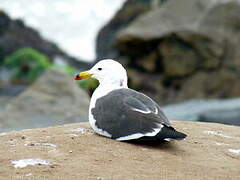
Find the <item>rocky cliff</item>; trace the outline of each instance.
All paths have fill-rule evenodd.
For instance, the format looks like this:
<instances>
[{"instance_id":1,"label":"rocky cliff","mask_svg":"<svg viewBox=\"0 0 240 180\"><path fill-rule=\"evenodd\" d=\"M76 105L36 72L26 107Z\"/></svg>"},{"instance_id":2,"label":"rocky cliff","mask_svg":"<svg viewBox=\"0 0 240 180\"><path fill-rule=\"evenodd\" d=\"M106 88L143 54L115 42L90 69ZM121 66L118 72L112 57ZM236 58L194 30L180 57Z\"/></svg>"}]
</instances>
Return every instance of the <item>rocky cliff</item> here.
<instances>
[{"instance_id":1,"label":"rocky cliff","mask_svg":"<svg viewBox=\"0 0 240 180\"><path fill-rule=\"evenodd\" d=\"M174 120L173 124L179 130L188 134L188 139L181 141L169 142L161 144L134 144L114 141L94 134L87 124L74 124L42 129L27 130L0 134L1 147L0 150L0 159L1 163L0 172L0 180L36 179L55 180L63 179L74 180L78 179L91 180L132 180L136 179L141 180L149 179L154 180L164 179L173 180L177 180L181 179L188 180L192 179L199 180L210 180L214 179L223 180L229 179L234 180L238 180L240 177L239 165L240 167L240 127L229 126L220 124L208 123L178 122Z\"/></svg>"},{"instance_id":2,"label":"rocky cliff","mask_svg":"<svg viewBox=\"0 0 240 180\"><path fill-rule=\"evenodd\" d=\"M68 64L73 65L80 68L88 67L88 63L85 63L71 57L61 50L57 45L46 40L35 30L25 25L23 21L18 19L16 20L11 19L6 13L0 10L0 66L4 57L8 56L17 50L23 48L29 48L29 47L33 48L46 55L51 59L49 60L53 60L58 57L66 61Z\"/></svg>"}]
</instances>

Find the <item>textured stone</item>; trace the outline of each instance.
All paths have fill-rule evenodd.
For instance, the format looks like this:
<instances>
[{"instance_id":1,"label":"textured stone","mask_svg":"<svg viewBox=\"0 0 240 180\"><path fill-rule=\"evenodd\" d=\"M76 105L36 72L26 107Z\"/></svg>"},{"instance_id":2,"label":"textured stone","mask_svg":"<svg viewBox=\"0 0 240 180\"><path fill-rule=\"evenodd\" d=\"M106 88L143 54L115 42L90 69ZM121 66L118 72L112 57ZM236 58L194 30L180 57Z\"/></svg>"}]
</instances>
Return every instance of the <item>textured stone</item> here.
<instances>
[{"instance_id":1,"label":"textured stone","mask_svg":"<svg viewBox=\"0 0 240 180\"><path fill-rule=\"evenodd\" d=\"M115 141L95 134L90 130L88 125L83 123L40 129L29 130L0 134L1 147L0 150L1 158L0 176L2 180L15 179L22 177L40 179L43 177L46 179L56 180L60 178L69 180L84 179L114 179L118 180L133 179L144 180L149 179L153 180L166 179L177 180L181 179L188 180L192 179L197 180L210 180L214 179L223 180L229 179L234 180L238 180L240 176L239 168L240 164L239 144L240 140L240 127L223 125L214 123L202 123L173 121L173 125L179 130L189 135L184 141L177 141L158 144L134 144ZM17 160L27 158L40 158L48 161L51 165L38 165L15 169L11 162Z\"/></svg>"},{"instance_id":2,"label":"textured stone","mask_svg":"<svg viewBox=\"0 0 240 180\"><path fill-rule=\"evenodd\" d=\"M78 85L65 73L55 69L50 69L43 74L36 82L25 91L17 97L7 104L4 111L0 113L0 131L4 131L12 129L23 129L30 128L45 127L54 125L70 123L88 121L88 112L89 98L88 94L78 87Z\"/></svg>"},{"instance_id":3,"label":"textured stone","mask_svg":"<svg viewBox=\"0 0 240 180\"><path fill-rule=\"evenodd\" d=\"M134 68L135 73L129 76L131 88L137 84L138 90L142 91L153 97L161 104L172 103L194 98L223 98L236 97L240 96L240 91L236 91L240 82L239 76L240 66L240 30L240 1L204 0L168 0L159 7L153 8L138 17L116 34L113 50L116 52L116 59L121 62L124 58L124 66L133 71ZM147 89L145 80L150 77L150 83ZM156 84L151 77L159 80ZM134 77L135 74L141 77ZM106 53L111 53L110 50Z\"/></svg>"},{"instance_id":4,"label":"textured stone","mask_svg":"<svg viewBox=\"0 0 240 180\"><path fill-rule=\"evenodd\" d=\"M97 60L108 58L115 58L117 55L117 51L115 51L114 44L116 37L116 36L120 31L126 27L138 17L143 14L149 11L153 5L155 5L159 6L162 2L159 0L147 0L149 1L141 0L127 0L124 4L123 6L116 14L99 32L97 36L96 50L97 56Z\"/></svg>"}]
</instances>

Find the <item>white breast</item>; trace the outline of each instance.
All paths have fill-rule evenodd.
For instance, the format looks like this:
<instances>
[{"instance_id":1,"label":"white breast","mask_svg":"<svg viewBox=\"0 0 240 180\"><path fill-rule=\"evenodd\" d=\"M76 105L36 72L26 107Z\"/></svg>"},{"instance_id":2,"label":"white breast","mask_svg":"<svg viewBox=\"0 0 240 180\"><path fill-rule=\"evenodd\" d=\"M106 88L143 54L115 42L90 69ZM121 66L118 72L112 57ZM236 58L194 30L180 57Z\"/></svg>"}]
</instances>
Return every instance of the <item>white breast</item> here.
<instances>
[{"instance_id":1,"label":"white breast","mask_svg":"<svg viewBox=\"0 0 240 180\"><path fill-rule=\"evenodd\" d=\"M99 134L107 137L111 137L111 134L107 133L109 132L104 131L96 126L96 121L93 116L91 112L91 111L95 106L97 98L98 99L104 96L110 92L116 89L123 88L121 87L107 86L103 86L99 85L99 86L94 92L91 98L89 109L89 121L90 125L93 129L95 132Z\"/></svg>"}]
</instances>

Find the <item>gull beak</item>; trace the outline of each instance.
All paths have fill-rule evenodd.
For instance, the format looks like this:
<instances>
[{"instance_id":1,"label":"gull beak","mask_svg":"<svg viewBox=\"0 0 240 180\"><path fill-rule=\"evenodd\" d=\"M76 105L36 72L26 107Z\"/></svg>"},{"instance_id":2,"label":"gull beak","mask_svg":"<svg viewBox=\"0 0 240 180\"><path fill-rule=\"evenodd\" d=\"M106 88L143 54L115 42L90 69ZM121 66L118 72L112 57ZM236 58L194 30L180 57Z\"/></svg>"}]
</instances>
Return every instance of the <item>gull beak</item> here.
<instances>
[{"instance_id":1,"label":"gull beak","mask_svg":"<svg viewBox=\"0 0 240 180\"><path fill-rule=\"evenodd\" d=\"M86 71L87 72L82 72L76 75L74 79L75 80L82 80L88 78L89 78L93 75L91 74L90 73Z\"/></svg>"}]
</instances>

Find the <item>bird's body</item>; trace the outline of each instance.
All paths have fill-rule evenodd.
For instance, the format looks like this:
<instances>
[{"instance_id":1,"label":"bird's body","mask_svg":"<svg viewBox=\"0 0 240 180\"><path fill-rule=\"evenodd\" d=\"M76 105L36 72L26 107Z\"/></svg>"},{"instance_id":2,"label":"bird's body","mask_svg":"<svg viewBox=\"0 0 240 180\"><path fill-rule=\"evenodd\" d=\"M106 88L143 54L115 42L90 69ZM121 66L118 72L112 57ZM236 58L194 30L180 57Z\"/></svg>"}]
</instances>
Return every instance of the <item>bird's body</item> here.
<instances>
[{"instance_id":1,"label":"bird's body","mask_svg":"<svg viewBox=\"0 0 240 180\"><path fill-rule=\"evenodd\" d=\"M92 110L96 107L96 103L98 99L106 95L112 91L117 89L120 88L116 86L116 87L103 86L99 85L94 92L92 96L90 101L89 112L89 121L90 125L94 130L96 132L99 134L103 135L104 136L111 137L111 135L106 132L102 130L98 127L96 125L96 120L93 115L92 112Z\"/></svg>"},{"instance_id":2,"label":"bird's body","mask_svg":"<svg viewBox=\"0 0 240 180\"><path fill-rule=\"evenodd\" d=\"M99 80L100 84L94 92L91 98L89 109L89 122L94 131L99 134L113 139L121 141L141 139L142 140L159 140L184 139L186 135L175 130L171 125L169 121L162 111L157 103L147 96L127 87L127 74L122 65L115 61L111 60L103 60L98 63L90 70L81 74L81 73L74 79L79 80L83 77L87 77L92 76Z\"/></svg>"}]
</instances>

